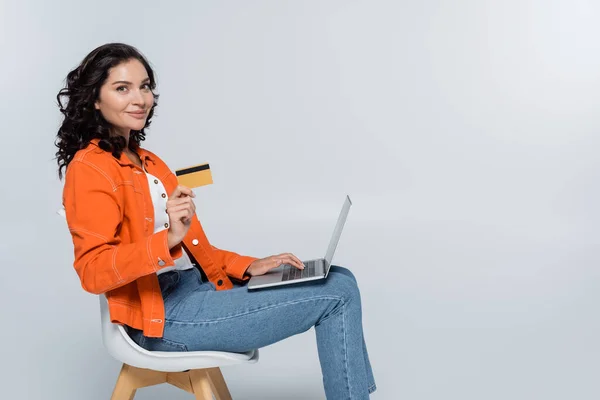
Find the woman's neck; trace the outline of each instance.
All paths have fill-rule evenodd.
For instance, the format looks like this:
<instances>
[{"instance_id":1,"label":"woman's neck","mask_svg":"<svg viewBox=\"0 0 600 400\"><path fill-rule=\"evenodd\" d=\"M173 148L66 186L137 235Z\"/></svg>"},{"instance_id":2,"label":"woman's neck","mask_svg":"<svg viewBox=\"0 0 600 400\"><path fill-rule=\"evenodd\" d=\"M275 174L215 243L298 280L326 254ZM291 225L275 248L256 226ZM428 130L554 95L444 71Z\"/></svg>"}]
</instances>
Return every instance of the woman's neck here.
<instances>
[{"instance_id":1,"label":"woman's neck","mask_svg":"<svg viewBox=\"0 0 600 400\"><path fill-rule=\"evenodd\" d=\"M124 138L125 140L125 148L129 148L130 130L122 131L120 131L116 129L114 129L113 132L110 133L115 136L120 136Z\"/></svg>"},{"instance_id":2,"label":"woman's neck","mask_svg":"<svg viewBox=\"0 0 600 400\"><path fill-rule=\"evenodd\" d=\"M139 155L134 151L128 148L127 148L123 150L124 153L130 160L133 163L137 166L143 169L141 159Z\"/></svg>"}]
</instances>

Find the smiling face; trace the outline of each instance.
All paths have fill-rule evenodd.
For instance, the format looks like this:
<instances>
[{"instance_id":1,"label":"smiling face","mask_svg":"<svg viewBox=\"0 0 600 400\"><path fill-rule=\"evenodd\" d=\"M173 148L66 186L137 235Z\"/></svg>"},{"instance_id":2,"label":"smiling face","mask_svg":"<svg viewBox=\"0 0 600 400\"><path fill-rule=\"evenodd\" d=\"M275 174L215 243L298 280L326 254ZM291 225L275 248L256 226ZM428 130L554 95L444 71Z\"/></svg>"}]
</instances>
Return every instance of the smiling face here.
<instances>
[{"instance_id":1,"label":"smiling face","mask_svg":"<svg viewBox=\"0 0 600 400\"><path fill-rule=\"evenodd\" d=\"M133 59L122 63L110 69L108 77L100 89L99 97L95 104L95 108L100 111L105 120L111 124L115 134L123 135L128 141L130 130L139 131L145 127L147 117L154 103L154 98L147 71L140 61Z\"/></svg>"}]
</instances>

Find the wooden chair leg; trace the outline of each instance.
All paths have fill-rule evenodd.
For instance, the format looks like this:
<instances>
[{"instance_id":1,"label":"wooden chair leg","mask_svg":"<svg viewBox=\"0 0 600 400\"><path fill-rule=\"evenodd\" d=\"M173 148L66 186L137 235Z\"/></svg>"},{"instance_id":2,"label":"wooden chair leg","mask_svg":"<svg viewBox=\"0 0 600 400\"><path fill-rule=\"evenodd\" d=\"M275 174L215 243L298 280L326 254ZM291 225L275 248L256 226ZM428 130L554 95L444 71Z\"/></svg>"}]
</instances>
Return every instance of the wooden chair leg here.
<instances>
[{"instance_id":1,"label":"wooden chair leg","mask_svg":"<svg viewBox=\"0 0 600 400\"><path fill-rule=\"evenodd\" d=\"M194 391L191 382L189 371L184 372L172 372L167 374L167 383L177 387L190 393L194 394Z\"/></svg>"},{"instance_id":2,"label":"wooden chair leg","mask_svg":"<svg viewBox=\"0 0 600 400\"><path fill-rule=\"evenodd\" d=\"M123 363L122 368L112 395L111 400L133 400L137 389L144 387L151 386L163 383L168 383L194 394L197 400L212 400L214 395L217 400L233 400L222 374L220 368L215 368L199 369L182 372L169 373L138 368Z\"/></svg>"},{"instance_id":3,"label":"wooden chair leg","mask_svg":"<svg viewBox=\"0 0 600 400\"><path fill-rule=\"evenodd\" d=\"M130 382L127 382L125 378L119 376L111 397L111 400L133 400L136 393L136 389L132 386Z\"/></svg>"},{"instance_id":4,"label":"wooden chair leg","mask_svg":"<svg viewBox=\"0 0 600 400\"><path fill-rule=\"evenodd\" d=\"M133 400L137 389L166 382L167 378L167 374L163 372L137 368L124 363L116 383L115 388L111 397L111 400Z\"/></svg>"},{"instance_id":5,"label":"wooden chair leg","mask_svg":"<svg viewBox=\"0 0 600 400\"><path fill-rule=\"evenodd\" d=\"M216 400L232 400L232 398L225 381L220 368L208 368L207 371L209 375L212 389L215 396Z\"/></svg>"},{"instance_id":6,"label":"wooden chair leg","mask_svg":"<svg viewBox=\"0 0 600 400\"><path fill-rule=\"evenodd\" d=\"M191 384L193 388L196 400L212 400L212 393L210 379L209 375L206 369L198 369L196 370L190 370L189 373Z\"/></svg>"}]
</instances>

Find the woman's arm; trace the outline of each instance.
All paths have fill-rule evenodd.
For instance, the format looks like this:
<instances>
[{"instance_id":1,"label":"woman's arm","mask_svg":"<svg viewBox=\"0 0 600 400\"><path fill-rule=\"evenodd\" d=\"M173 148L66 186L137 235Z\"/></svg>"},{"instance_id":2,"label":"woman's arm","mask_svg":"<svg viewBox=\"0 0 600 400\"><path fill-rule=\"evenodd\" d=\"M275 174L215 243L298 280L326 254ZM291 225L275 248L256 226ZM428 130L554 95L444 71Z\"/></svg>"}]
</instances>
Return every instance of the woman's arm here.
<instances>
[{"instance_id":1,"label":"woman's arm","mask_svg":"<svg viewBox=\"0 0 600 400\"><path fill-rule=\"evenodd\" d=\"M245 273L250 264L259 258L245 256L229 251L219 249L211 245L213 252L213 256L218 265L221 265L228 276L241 281L247 280L250 278Z\"/></svg>"},{"instance_id":2,"label":"woman's arm","mask_svg":"<svg viewBox=\"0 0 600 400\"><path fill-rule=\"evenodd\" d=\"M110 290L127 284L142 276L154 273L159 269L174 265L174 258L181 256L181 244L169 249L167 241L169 232L165 230L149 236L144 240L133 243L122 243L119 233L119 227L123 219L122 211L119 206L120 192L105 172L86 160L73 160L69 166L65 178L63 198L68 226L73 239L75 260L74 266L79 276L84 290L96 294L104 293Z\"/></svg>"},{"instance_id":3,"label":"woman's arm","mask_svg":"<svg viewBox=\"0 0 600 400\"><path fill-rule=\"evenodd\" d=\"M284 253L260 259L247 256L242 256L236 253L219 249L211 245L216 258L217 258L223 267L227 275L238 280L248 280L251 276L258 275L262 275L275 268L283 264L290 264L299 269L304 269L304 265L301 260L291 253Z\"/></svg>"}]
</instances>

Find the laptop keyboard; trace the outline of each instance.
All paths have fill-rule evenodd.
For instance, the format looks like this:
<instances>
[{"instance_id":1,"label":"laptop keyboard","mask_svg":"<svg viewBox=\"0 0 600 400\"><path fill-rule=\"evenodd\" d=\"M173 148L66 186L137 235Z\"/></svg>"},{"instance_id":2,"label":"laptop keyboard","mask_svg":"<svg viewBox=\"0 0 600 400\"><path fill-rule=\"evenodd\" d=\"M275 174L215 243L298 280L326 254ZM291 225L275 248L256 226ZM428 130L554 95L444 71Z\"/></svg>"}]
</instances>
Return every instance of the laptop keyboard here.
<instances>
[{"instance_id":1,"label":"laptop keyboard","mask_svg":"<svg viewBox=\"0 0 600 400\"><path fill-rule=\"evenodd\" d=\"M301 270L289 264L284 265L282 281L286 281L310 277L314 277L316 274L316 261L305 262L305 269Z\"/></svg>"}]
</instances>

